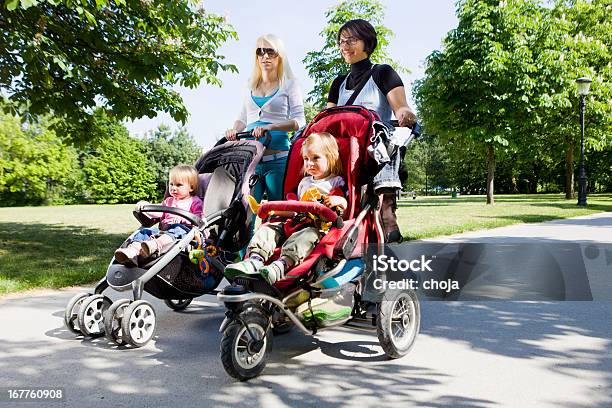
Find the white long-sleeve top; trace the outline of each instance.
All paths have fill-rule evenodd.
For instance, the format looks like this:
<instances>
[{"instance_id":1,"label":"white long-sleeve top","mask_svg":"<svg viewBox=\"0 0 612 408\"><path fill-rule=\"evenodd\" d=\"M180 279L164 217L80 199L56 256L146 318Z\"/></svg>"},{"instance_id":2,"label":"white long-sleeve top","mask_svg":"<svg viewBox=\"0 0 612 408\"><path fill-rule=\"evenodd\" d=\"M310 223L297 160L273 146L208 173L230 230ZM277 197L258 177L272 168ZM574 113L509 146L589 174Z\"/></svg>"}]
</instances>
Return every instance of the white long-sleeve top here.
<instances>
[{"instance_id":1,"label":"white long-sleeve top","mask_svg":"<svg viewBox=\"0 0 612 408\"><path fill-rule=\"evenodd\" d=\"M303 99L300 87L295 80L287 80L271 99L266 102L261 108L253 101L250 86L245 89L243 102L241 112L238 118L245 126L251 123L258 121L273 123L278 123L290 120L294 120L298 123L298 128L305 125L305 120Z\"/></svg>"}]
</instances>

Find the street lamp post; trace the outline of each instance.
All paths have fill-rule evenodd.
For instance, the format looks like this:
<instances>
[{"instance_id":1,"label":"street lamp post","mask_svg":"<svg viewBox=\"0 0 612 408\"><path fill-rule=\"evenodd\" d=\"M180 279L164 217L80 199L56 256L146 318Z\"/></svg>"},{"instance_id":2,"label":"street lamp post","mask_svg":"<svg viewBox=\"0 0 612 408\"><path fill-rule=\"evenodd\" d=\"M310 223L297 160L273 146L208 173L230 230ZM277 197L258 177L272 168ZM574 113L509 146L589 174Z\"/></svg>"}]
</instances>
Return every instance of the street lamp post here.
<instances>
[{"instance_id":1,"label":"street lamp post","mask_svg":"<svg viewBox=\"0 0 612 408\"><path fill-rule=\"evenodd\" d=\"M581 158L579 172L579 188L577 205L585 207L587 206L587 179L585 169L584 141L585 127L585 117L586 95L588 95L591 82L592 82L590 78L583 77L576 80L578 88L578 93L581 97L580 104L580 113L581 135Z\"/></svg>"}]
</instances>

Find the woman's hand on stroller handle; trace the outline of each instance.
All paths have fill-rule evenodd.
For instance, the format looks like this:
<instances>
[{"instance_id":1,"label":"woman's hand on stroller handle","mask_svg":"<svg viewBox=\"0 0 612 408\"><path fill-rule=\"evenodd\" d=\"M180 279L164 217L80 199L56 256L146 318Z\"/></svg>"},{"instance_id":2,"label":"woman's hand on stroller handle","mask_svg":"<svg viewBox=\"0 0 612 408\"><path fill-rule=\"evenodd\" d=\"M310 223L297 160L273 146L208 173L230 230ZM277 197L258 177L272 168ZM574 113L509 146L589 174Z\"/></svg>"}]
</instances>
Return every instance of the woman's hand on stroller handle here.
<instances>
[{"instance_id":1,"label":"woman's hand on stroller handle","mask_svg":"<svg viewBox=\"0 0 612 408\"><path fill-rule=\"evenodd\" d=\"M226 131L225 136L220 139L215 145L216 146L223 144L228 141L235 141L251 137L255 137L259 141L266 147L271 143L271 138L270 131L266 130L263 131L260 136L256 137L254 136L253 131L247 131L239 132L234 129L230 129ZM263 136L263 142L261 140Z\"/></svg>"},{"instance_id":2,"label":"woman's hand on stroller handle","mask_svg":"<svg viewBox=\"0 0 612 408\"><path fill-rule=\"evenodd\" d=\"M407 127L411 129L413 131L410 133L414 134L414 137L417 138L421 135L421 125L417 122L413 122L415 123L411 125L413 126L401 126L399 121L397 120L391 120L390 122L393 127Z\"/></svg>"}]
</instances>

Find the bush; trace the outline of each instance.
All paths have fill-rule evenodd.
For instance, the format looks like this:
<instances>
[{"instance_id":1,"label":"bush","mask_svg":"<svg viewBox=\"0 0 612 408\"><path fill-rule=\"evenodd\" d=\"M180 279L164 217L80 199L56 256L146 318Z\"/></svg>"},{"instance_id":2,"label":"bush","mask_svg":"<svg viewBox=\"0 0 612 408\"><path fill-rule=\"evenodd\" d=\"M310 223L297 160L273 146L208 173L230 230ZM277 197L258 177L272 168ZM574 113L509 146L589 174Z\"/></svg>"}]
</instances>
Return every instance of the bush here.
<instances>
[{"instance_id":1,"label":"bush","mask_svg":"<svg viewBox=\"0 0 612 408\"><path fill-rule=\"evenodd\" d=\"M23 126L19 118L14 116L0 114L0 205L53 204L65 202L68 188L79 175L77 156L75 149L64 144L54 131L49 130L50 121L44 118L33 124Z\"/></svg>"}]
</instances>

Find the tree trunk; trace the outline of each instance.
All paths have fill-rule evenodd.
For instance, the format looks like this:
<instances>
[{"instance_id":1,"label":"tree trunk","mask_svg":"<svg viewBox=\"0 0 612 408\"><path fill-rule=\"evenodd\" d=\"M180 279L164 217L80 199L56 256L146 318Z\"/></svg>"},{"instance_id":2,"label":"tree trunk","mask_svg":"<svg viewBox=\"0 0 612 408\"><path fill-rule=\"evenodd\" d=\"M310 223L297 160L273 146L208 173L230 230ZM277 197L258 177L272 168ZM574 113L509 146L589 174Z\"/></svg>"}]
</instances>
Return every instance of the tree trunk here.
<instances>
[{"instance_id":1,"label":"tree trunk","mask_svg":"<svg viewBox=\"0 0 612 408\"><path fill-rule=\"evenodd\" d=\"M574 179L574 152L575 146L573 140L568 140L568 144L566 154L566 174L565 197L567 199L571 199L575 198Z\"/></svg>"},{"instance_id":2,"label":"tree trunk","mask_svg":"<svg viewBox=\"0 0 612 408\"><path fill-rule=\"evenodd\" d=\"M493 144L489 144L488 146L487 169L488 167L487 184L487 204L492 205L494 204L494 184L495 162L494 149Z\"/></svg>"}]
</instances>

